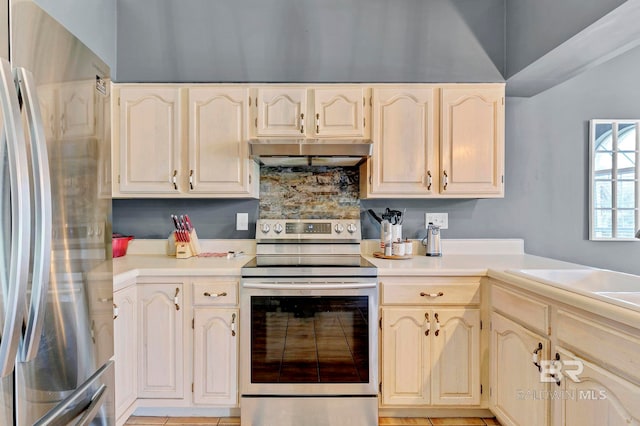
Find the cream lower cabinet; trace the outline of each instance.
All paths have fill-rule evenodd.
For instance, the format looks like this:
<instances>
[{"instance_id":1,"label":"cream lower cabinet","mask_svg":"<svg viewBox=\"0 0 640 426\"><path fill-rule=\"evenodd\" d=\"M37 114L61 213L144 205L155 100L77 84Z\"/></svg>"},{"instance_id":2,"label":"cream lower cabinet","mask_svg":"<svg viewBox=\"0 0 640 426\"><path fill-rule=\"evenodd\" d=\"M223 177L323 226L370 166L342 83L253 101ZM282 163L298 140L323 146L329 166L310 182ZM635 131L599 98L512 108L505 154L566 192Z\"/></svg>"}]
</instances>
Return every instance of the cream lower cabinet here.
<instances>
[{"instance_id":1,"label":"cream lower cabinet","mask_svg":"<svg viewBox=\"0 0 640 426\"><path fill-rule=\"evenodd\" d=\"M537 366L533 362L533 353L537 354L539 360L549 360L549 340L494 312L491 316L491 342L490 346L491 356L491 386L490 391L491 409L503 425L536 426L549 425L549 404L547 395L548 383L541 382L541 376Z\"/></svg>"},{"instance_id":2,"label":"cream lower cabinet","mask_svg":"<svg viewBox=\"0 0 640 426\"><path fill-rule=\"evenodd\" d=\"M479 364L480 332L480 310L447 308L430 309L418 308L382 308L382 325L383 344L382 366L383 370L382 403L388 405L477 405L480 401L480 368Z\"/></svg>"},{"instance_id":3,"label":"cream lower cabinet","mask_svg":"<svg viewBox=\"0 0 640 426\"><path fill-rule=\"evenodd\" d=\"M122 424L126 419L127 411L135 401L137 397L137 378L138 364L137 360L138 348L137 303L137 288L135 284L121 290L114 292L113 297L114 354L115 366L115 408L118 424Z\"/></svg>"},{"instance_id":4,"label":"cream lower cabinet","mask_svg":"<svg viewBox=\"0 0 640 426\"><path fill-rule=\"evenodd\" d=\"M480 310L479 279L474 277L445 278L441 277L431 277L418 280L401 277L391 279L381 279L382 297L381 346L382 406L478 406L480 402Z\"/></svg>"},{"instance_id":5,"label":"cream lower cabinet","mask_svg":"<svg viewBox=\"0 0 640 426\"><path fill-rule=\"evenodd\" d=\"M193 404L204 404L213 406L238 407L238 361L239 339L239 311L237 306L238 279L230 277L224 278L218 277L196 279L193 283L193 392Z\"/></svg>"},{"instance_id":6,"label":"cream lower cabinet","mask_svg":"<svg viewBox=\"0 0 640 426\"><path fill-rule=\"evenodd\" d=\"M170 282L138 284L138 375L138 398L184 398L184 354L185 342L183 329L184 311L183 282Z\"/></svg>"},{"instance_id":7,"label":"cream lower cabinet","mask_svg":"<svg viewBox=\"0 0 640 426\"><path fill-rule=\"evenodd\" d=\"M249 158L248 139L249 91L244 86L208 85L142 85L115 85L112 98L114 132L112 153L113 175L113 196L117 198L138 197L187 198L192 197L249 198L258 196L259 174L257 163Z\"/></svg>"}]
</instances>

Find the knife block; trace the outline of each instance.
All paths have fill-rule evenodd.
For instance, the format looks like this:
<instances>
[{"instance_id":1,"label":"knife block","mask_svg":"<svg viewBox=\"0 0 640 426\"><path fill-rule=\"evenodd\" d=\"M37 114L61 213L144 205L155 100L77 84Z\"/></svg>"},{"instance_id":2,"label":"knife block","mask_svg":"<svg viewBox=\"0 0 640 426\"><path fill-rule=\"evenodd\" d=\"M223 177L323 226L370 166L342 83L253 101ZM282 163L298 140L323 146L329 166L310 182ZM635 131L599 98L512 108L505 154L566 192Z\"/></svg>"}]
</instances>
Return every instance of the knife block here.
<instances>
[{"instance_id":1,"label":"knife block","mask_svg":"<svg viewBox=\"0 0 640 426\"><path fill-rule=\"evenodd\" d=\"M201 253L198 237L195 229L192 229L189 234L189 242L185 242L175 241L175 254L177 259L183 259L192 257L197 256Z\"/></svg>"}]
</instances>

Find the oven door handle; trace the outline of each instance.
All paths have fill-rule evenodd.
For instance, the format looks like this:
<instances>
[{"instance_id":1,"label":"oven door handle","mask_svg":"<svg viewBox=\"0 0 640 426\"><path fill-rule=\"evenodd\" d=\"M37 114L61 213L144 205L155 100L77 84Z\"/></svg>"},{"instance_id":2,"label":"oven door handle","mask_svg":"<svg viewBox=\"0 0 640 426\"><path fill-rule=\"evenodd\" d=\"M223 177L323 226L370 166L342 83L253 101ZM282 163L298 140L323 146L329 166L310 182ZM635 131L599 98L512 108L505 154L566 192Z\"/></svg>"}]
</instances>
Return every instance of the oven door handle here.
<instances>
[{"instance_id":1,"label":"oven door handle","mask_svg":"<svg viewBox=\"0 0 640 426\"><path fill-rule=\"evenodd\" d=\"M310 290L321 289L319 290L327 289L331 290L338 289L359 289L376 288L378 284L374 282L366 283L346 283L342 282L328 283L310 283L300 282L298 283L287 284L281 283L242 283L243 288L254 289L274 289L297 290Z\"/></svg>"}]
</instances>

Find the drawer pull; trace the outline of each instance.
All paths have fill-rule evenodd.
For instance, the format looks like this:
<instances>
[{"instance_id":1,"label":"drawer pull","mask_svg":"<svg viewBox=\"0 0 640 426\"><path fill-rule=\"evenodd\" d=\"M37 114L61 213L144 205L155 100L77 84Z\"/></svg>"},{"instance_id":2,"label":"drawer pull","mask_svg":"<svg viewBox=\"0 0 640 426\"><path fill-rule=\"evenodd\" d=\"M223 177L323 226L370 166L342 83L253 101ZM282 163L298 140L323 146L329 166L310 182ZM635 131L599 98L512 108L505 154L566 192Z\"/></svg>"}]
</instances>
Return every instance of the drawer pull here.
<instances>
[{"instance_id":1,"label":"drawer pull","mask_svg":"<svg viewBox=\"0 0 640 426\"><path fill-rule=\"evenodd\" d=\"M429 334L431 325L429 319L429 314L427 313L425 313L426 324L425 325L425 336L428 336Z\"/></svg>"},{"instance_id":2,"label":"drawer pull","mask_svg":"<svg viewBox=\"0 0 640 426\"><path fill-rule=\"evenodd\" d=\"M433 293L428 293L422 292L421 291L420 296L425 297L432 297L432 298L444 296L444 294L443 292Z\"/></svg>"},{"instance_id":3,"label":"drawer pull","mask_svg":"<svg viewBox=\"0 0 640 426\"><path fill-rule=\"evenodd\" d=\"M119 306L118 308L117 304L113 303L113 318L114 320L118 318L119 312Z\"/></svg>"},{"instance_id":4,"label":"drawer pull","mask_svg":"<svg viewBox=\"0 0 640 426\"><path fill-rule=\"evenodd\" d=\"M560 370L558 363L560 360L560 354L556 352L554 360L552 361L554 370L555 371L559 372ZM561 384L561 375L554 372L552 375L555 381L555 382L559 387Z\"/></svg>"},{"instance_id":5,"label":"drawer pull","mask_svg":"<svg viewBox=\"0 0 640 426\"><path fill-rule=\"evenodd\" d=\"M235 330L236 328L235 323L236 319L236 315L234 312L232 315L231 328L231 332L232 336L236 337L236 332Z\"/></svg>"},{"instance_id":6,"label":"drawer pull","mask_svg":"<svg viewBox=\"0 0 640 426\"><path fill-rule=\"evenodd\" d=\"M434 316L436 320L436 329L434 333L436 337L439 335L440 327L440 323L438 315L438 313L435 313Z\"/></svg>"},{"instance_id":7,"label":"drawer pull","mask_svg":"<svg viewBox=\"0 0 640 426\"><path fill-rule=\"evenodd\" d=\"M532 356L532 360L533 364L537 367L539 372L541 372L541 366L539 362L540 360L539 353L543 348L543 346L541 342L539 342L537 348L533 351Z\"/></svg>"},{"instance_id":8,"label":"drawer pull","mask_svg":"<svg viewBox=\"0 0 640 426\"><path fill-rule=\"evenodd\" d=\"M206 297L209 297L214 298L227 296L227 294L226 292L218 293L213 293L205 292L202 294Z\"/></svg>"}]
</instances>

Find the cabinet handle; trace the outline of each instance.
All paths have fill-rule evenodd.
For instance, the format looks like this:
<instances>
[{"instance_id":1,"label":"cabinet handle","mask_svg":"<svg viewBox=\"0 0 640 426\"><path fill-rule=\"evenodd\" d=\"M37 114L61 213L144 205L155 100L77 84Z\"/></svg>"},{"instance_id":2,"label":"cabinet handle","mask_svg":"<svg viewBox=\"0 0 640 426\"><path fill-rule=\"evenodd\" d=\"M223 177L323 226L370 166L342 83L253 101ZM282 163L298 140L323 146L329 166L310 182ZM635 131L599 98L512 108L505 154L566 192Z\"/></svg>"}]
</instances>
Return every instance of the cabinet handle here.
<instances>
[{"instance_id":1,"label":"cabinet handle","mask_svg":"<svg viewBox=\"0 0 640 426\"><path fill-rule=\"evenodd\" d=\"M556 365L559 360L560 362L560 354L556 352L553 362L554 371L560 371L560 368ZM555 382L559 387L561 384L561 377L559 374L553 373L552 376L555 380Z\"/></svg>"},{"instance_id":2,"label":"cabinet handle","mask_svg":"<svg viewBox=\"0 0 640 426\"><path fill-rule=\"evenodd\" d=\"M304 113L301 113L300 116L300 133L303 134L304 134Z\"/></svg>"},{"instance_id":3,"label":"cabinet handle","mask_svg":"<svg viewBox=\"0 0 640 426\"><path fill-rule=\"evenodd\" d=\"M432 184L432 176L430 171L427 171L427 190L431 190Z\"/></svg>"},{"instance_id":4,"label":"cabinet handle","mask_svg":"<svg viewBox=\"0 0 640 426\"><path fill-rule=\"evenodd\" d=\"M435 313L434 315L436 322L436 329L434 333L434 334L436 337L439 336L440 326L439 318L438 313Z\"/></svg>"},{"instance_id":5,"label":"cabinet handle","mask_svg":"<svg viewBox=\"0 0 640 426\"><path fill-rule=\"evenodd\" d=\"M427 313L425 313L425 318L426 322L425 327L425 336L428 336L430 331L430 327L431 325L429 319L429 314Z\"/></svg>"},{"instance_id":6,"label":"cabinet handle","mask_svg":"<svg viewBox=\"0 0 640 426\"><path fill-rule=\"evenodd\" d=\"M425 297L430 297L434 298L437 297L441 297L445 294L443 292L433 293L426 293L422 292L421 291L420 296Z\"/></svg>"},{"instance_id":7,"label":"cabinet handle","mask_svg":"<svg viewBox=\"0 0 640 426\"><path fill-rule=\"evenodd\" d=\"M95 320L92 320L91 323L90 333L92 341L95 345Z\"/></svg>"},{"instance_id":8,"label":"cabinet handle","mask_svg":"<svg viewBox=\"0 0 640 426\"><path fill-rule=\"evenodd\" d=\"M448 175L445 169L443 172L443 190L446 190L448 185Z\"/></svg>"},{"instance_id":9,"label":"cabinet handle","mask_svg":"<svg viewBox=\"0 0 640 426\"><path fill-rule=\"evenodd\" d=\"M227 294L226 292L218 293L213 293L205 292L202 294L206 297L210 297L214 298L227 296Z\"/></svg>"},{"instance_id":10,"label":"cabinet handle","mask_svg":"<svg viewBox=\"0 0 640 426\"><path fill-rule=\"evenodd\" d=\"M177 170L175 170L174 169L173 174L170 179L170 183L172 183L174 187L174 190L178 191L177 180Z\"/></svg>"},{"instance_id":11,"label":"cabinet handle","mask_svg":"<svg viewBox=\"0 0 640 426\"><path fill-rule=\"evenodd\" d=\"M320 114L318 113L316 113L316 134L319 134L319 130Z\"/></svg>"},{"instance_id":12,"label":"cabinet handle","mask_svg":"<svg viewBox=\"0 0 640 426\"><path fill-rule=\"evenodd\" d=\"M114 320L118 318L119 310L117 304L113 303L113 318Z\"/></svg>"},{"instance_id":13,"label":"cabinet handle","mask_svg":"<svg viewBox=\"0 0 640 426\"><path fill-rule=\"evenodd\" d=\"M543 348L543 346L541 342L539 342L538 345L532 354L532 361L533 363L537 368L540 373L541 369L541 365L539 363L540 358L539 357L539 353Z\"/></svg>"},{"instance_id":14,"label":"cabinet handle","mask_svg":"<svg viewBox=\"0 0 640 426\"><path fill-rule=\"evenodd\" d=\"M236 314L234 313L232 314L231 327L231 333L234 338L236 335L236 327L235 323L236 319Z\"/></svg>"},{"instance_id":15,"label":"cabinet handle","mask_svg":"<svg viewBox=\"0 0 640 426\"><path fill-rule=\"evenodd\" d=\"M179 299L178 297L180 289L178 288L176 288L174 298L174 303L177 311L181 310L180 309L179 303Z\"/></svg>"},{"instance_id":16,"label":"cabinet handle","mask_svg":"<svg viewBox=\"0 0 640 426\"><path fill-rule=\"evenodd\" d=\"M193 176L194 172L193 170L190 170L189 179L190 190L194 190Z\"/></svg>"},{"instance_id":17,"label":"cabinet handle","mask_svg":"<svg viewBox=\"0 0 640 426\"><path fill-rule=\"evenodd\" d=\"M110 298L100 298L96 299L101 303L105 303L114 301L113 300L113 297L108 297Z\"/></svg>"}]
</instances>

